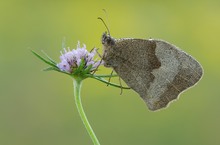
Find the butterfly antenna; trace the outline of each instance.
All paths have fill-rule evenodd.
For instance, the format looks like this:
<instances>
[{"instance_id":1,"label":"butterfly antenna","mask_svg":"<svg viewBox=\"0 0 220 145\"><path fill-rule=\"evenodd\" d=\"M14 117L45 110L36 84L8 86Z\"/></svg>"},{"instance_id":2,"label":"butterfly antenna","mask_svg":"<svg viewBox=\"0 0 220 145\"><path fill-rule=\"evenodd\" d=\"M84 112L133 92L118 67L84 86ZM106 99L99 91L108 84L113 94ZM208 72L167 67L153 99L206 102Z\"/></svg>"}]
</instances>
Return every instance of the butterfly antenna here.
<instances>
[{"instance_id":1,"label":"butterfly antenna","mask_svg":"<svg viewBox=\"0 0 220 145\"><path fill-rule=\"evenodd\" d=\"M110 35L110 32L108 27L104 21L101 17L98 17L98 19L100 19L103 23L107 30L109 35Z\"/></svg>"},{"instance_id":2,"label":"butterfly antenna","mask_svg":"<svg viewBox=\"0 0 220 145\"><path fill-rule=\"evenodd\" d=\"M107 23L109 29L110 31L110 26L108 14L106 10L104 8L103 10L104 12L106 17ZM110 34L109 33L109 35L110 35Z\"/></svg>"}]
</instances>

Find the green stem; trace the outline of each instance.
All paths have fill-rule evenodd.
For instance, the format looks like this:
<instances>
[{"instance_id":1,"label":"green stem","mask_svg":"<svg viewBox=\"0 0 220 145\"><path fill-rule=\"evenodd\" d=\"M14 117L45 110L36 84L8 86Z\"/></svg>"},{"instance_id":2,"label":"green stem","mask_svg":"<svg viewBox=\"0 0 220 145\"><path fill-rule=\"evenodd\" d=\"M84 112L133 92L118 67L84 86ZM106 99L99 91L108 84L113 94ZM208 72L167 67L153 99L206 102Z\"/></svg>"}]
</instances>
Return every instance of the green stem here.
<instances>
[{"instance_id":1,"label":"green stem","mask_svg":"<svg viewBox=\"0 0 220 145\"><path fill-rule=\"evenodd\" d=\"M75 78L73 82L74 88L74 90L75 102L79 113L85 127L90 136L90 137L92 140L94 144L95 145L100 145L100 144L91 126L90 125L85 113L82 105L80 94L81 87L82 83L82 79Z\"/></svg>"}]
</instances>

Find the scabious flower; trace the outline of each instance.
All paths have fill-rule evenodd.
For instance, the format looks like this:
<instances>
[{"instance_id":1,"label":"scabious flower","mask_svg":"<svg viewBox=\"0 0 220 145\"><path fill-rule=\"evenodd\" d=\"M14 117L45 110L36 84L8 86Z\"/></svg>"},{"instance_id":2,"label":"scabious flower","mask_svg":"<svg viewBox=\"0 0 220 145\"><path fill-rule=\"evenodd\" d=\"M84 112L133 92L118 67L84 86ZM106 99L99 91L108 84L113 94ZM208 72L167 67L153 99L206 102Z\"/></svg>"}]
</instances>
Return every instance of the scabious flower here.
<instances>
[{"instance_id":1,"label":"scabious flower","mask_svg":"<svg viewBox=\"0 0 220 145\"><path fill-rule=\"evenodd\" d=\"M74 96L76 105L79 113L84 125L92 140L95 145L100 145L100 144L92 128L89 123L85 113L82 105L80 93L82 82L84 79L88 78L92 78L109 85L120 88L121 89L130 89L113 83L104 79L107 77L111 77L116 76L118 75L98 75L94 74L98 66L102 64L100 60L99 61L94 59L94 57L96 54L96 48L89 52L86 49L86 45L83 45L83 47L81 47L79 41L77 47L77 48L72 50L64 48L61 52L61 54L60 58L61 62L59 63L58 63L51 58L45 53L44 57L32 50L31 51L34 55L48 65L50 66L46 68L45 67L44 71L55 71L63 73L68 75L72 77L73 78L74 90Z\"/></svg>"},{"instance_id":2,"label":"scabious flower","mask_svg":"<svg viewBox=\"0 0 220 145\"><path fill-rule=\"evenodd\" d=\"M78 42L77 48L72 50L69 49L69 47L67 51L64 47L63 53L61 50L61 54L60 58L61 62L57 64L57 66L60 70L71 74L75 72L74 71L82 65L84 67L81 69L91 72L95 70L98 66L99 65L101 65L101 61L98 61L94 59L95 54L96 56L96 50L98 49L94 48L91 52L89 52L86 50L86 46L84 43L82 48L80 45L80 42Z\"/></svg>"}]
</instances>

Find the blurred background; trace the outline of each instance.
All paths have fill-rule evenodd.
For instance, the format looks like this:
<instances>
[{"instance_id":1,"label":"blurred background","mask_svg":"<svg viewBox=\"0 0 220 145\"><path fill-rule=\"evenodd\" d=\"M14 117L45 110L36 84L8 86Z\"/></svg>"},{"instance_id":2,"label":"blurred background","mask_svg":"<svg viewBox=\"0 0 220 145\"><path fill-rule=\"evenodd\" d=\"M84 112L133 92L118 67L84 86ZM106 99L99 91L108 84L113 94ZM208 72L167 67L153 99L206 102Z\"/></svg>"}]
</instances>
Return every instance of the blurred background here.
<instances>
[{"instance_id":1,"label":"blurred background","mask_svg":"<svg viewBox=\"0 0 220 145\"><path fill-rule=\"evenodd\" d=\"M30 48L40 53L42 49L58 62L63 38L65 36L67 46L75 48L78 40L86 44L88 49L95 47L102 48L100 40L102 33L106 30L103 24L96 18L100 16L106 20L106 16L102 9L107 10L111 35L116 38L130 37L137 38L160 38L174 44L193 56L202 64L205 72L202 80L193 88L182 94L180 98L165 109L155 112L150 112L139 96L133 90L124 90L120 96L120 89L107 86L100 82L90 79L85 79L82 90L82 101L88 118L102 145L220 145L220 139L220 64L220 0L208 0L194 1L190 0L180 1L167 1L161 0L153 1L145 0L139 1L119 0L104 1L60 0L0 0L0 145L93 145L78 115L74 102L72 80L69 76L54 72L46 72L40 71L47 66L30 53ZM110 74L111 70L100 66L99 74ZM118 78L114 81L118 84ZM98 49L101 54L102 49Z\"/></svg>"}]
</instances>

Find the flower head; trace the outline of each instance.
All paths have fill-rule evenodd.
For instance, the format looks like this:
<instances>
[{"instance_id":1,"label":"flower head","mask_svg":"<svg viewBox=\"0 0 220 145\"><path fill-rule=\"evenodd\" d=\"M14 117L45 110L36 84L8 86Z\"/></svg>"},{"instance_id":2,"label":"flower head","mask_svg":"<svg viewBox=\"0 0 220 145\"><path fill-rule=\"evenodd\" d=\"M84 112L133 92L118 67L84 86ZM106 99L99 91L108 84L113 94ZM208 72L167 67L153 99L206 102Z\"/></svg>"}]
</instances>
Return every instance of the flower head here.
<instances>
[{"instance_id":1,"label":"flower head","mask_svg":"<svg viewBox=\"0 0 220 145\"><path fill-rule=\"evenodd\" d=\"M89 53L86 49L86 45L84 43L83 47L80 46L80 42L78 42L77 49L70 50L69 47L67 51L64 47L63 53L61 50L61 54L60 58L61 62L57 64L57 67L62 71L64 71L71 74L74 73L75 70L81 66L83 70L86 70L90 72L95 70L101 63L102 62L94 60L94 55L95 57L96 51L97 49L95 48L90 52Z\"/></svg>"}]
</instances>

